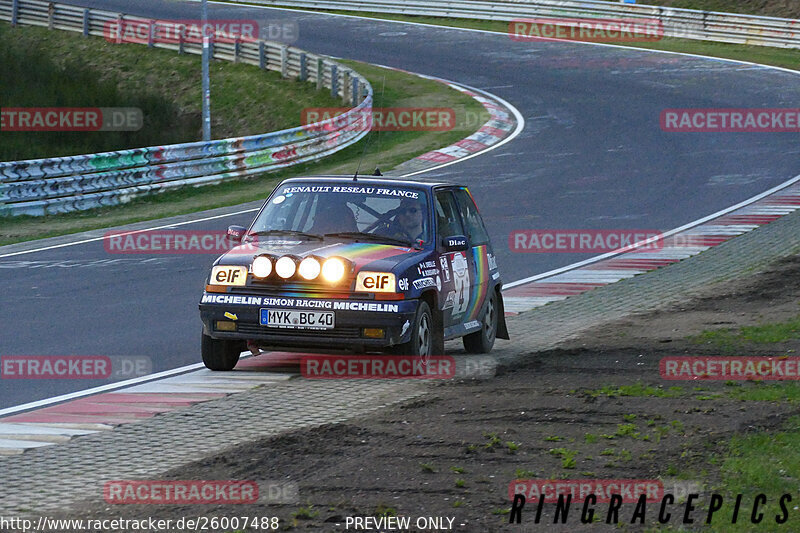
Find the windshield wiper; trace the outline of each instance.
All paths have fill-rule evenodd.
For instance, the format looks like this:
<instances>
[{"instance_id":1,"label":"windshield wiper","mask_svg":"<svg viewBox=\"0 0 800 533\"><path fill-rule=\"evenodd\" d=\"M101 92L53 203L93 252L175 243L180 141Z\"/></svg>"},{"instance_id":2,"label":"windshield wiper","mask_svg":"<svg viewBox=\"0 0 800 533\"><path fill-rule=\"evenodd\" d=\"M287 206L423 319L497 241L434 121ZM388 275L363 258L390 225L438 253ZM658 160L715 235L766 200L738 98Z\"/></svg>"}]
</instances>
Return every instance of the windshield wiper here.
<instances>
[{"instance_id":1,"label":"windshield wiper","mask_svg":"<svg viewBox=\"0 0 800 533\"><path fill-rule=\"evenodd\" d=\"M270 230L251 232L247 235L254 236L277 235L289 235L308 238L309 239L323 240L323 237L319 235L293 230L284 230L277 229L273 230Z\"/></svg>"},{"instance_id":2,"label":"windshield wiper","mask_svg":"<svg viewBox=\"0 0 800 533\"><path fill-rule=\"evenodd\" d=\"M366 240L388 244L396 244L408 247L420 248L416 243L411 243L404 240L376 234L360 232L338 232L336 233L327 233L323 235L326 237L347 237Z\"/></svg>"}]
</instances>

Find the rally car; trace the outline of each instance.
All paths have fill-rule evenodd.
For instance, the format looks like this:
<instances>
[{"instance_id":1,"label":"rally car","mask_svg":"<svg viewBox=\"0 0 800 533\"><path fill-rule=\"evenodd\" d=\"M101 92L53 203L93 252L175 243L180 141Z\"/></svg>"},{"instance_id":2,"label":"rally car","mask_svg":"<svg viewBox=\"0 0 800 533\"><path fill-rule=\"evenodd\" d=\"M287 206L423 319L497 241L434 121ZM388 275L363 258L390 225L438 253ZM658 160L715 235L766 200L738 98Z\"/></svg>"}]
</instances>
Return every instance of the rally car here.
<instances>
[{"instance_id":1,"label":"rally car","mask_svg":"<svg viewBox=\"0 0 800 533\"><path fill-rule=\"evenodd\" d=\"M339 177L290 178L276 187L249 227L229 226L228 235L237 245L214 262L199 307L203 324L202 359L211 370L232 370L244 349L315 349L389 353L420 356L444 354L444 340L462 337L467 352L484 353L491 351L496 337L509 339L504 317L500 275L486 229L468 188L444 183L425 183L381 178Z\"/></svg>"}]
</instances>

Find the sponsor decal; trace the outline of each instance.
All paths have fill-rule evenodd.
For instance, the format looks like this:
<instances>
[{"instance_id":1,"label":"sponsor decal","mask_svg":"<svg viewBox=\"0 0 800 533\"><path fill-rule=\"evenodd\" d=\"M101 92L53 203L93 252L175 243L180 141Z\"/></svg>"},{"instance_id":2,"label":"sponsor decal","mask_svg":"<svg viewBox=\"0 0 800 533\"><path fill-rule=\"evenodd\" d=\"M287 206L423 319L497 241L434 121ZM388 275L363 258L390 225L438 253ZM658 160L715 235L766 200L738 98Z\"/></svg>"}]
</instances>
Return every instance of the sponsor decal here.
<instances>
[{"instance_id":1,"label":"sponsor decal","mask_svg":"<svg viewBox=\"0 0 800 533\"><path fill-rule=\"evenodd\" d=\"M452 308L454 305L456 293L455 291L451 291L447 294L443 308L444 309Z\"/></svg>"},{"instance_id":2,"label":"sponsor decal","mask_svg":"<svg viewBox=\"0 0 800 533\"><path fill-rule=\"evenodd\" d=\"M400 335L403 336L406 332L410 326L410 324L409 320L406 320L402 327Z\"/></svg>"},{"instance_id":3,"label":"sponsor decal","mask_svg":"<svg viewBox=\"0 0 800 533\"><path fill-rule=\"evenodd\" d=\"M437 286L433 278L428 277L426 278L418 279L413 282L414 289L420 289Z\"/></svg>"},{"instance_id":4,"label":"sponsor decal","mask_svg":"<svg viewBox=\"0 0 800 533\"><path fill-rule=\"evenodd\" d=\"M288 307L353 311L369 311L395 313L399 312L400 305L396 304L354 301L303 299L267 297L240 295L206 293L202 297L200 304L232 304L277 307Z\"/></svg>"},{"instance_id":5,"label":"sponsor decal","mask_svg":"<svg viewBox=\"0 0 800 533\"><path fill-rule=\"evenodd\" d=\"M360 130L364 128L364 124L371 123L373 131L449 131L454 129L456 125L456 114L453 108L423 108L403 107L385 108L373 107L371 111L353 112L352 108L340 107L342 108L304 108L301 113L301 125L314 127L315 123L326 121L326 124L318 126L322 129L333 129L346 130L350 128Z\"/></svg>"},{"instance_id":6,"label":"sponsor decal","mask_svg":"<svg viewBox=\"0 0 800 533\"><path fill-rule=\"evenodd\" d=\"M595 42L649 42L661 40L665 36L662 22L655 18L617 19L613 18L603 19L598 18L586 19L564 18L537 18L533 19L518 19L510 21L508 31L512 41L572 41Z\"/></svg>"},{"instance_id":7,"label":"sponsor decal","mask_svg":"<svg viewBox=\"0 0 800 533\"><path fill-rule=\"evenodd\" d=\"M721 108L717 109L707 108L686 109L666 109L661 112L660 121L662 130L671 132L800 132L800 108L740 109Z\"/></svg>"},{"instance_id":8,"label":"sponsor decal","mask_svg":"<svg viewBox=\"0 0 800 533\"><path fill-rule=\"evenodd\" d=\"M106 108L88 107L5 107L0 109L0 131L7 132L38 132L51 131L55 132L126 131L139 131L143 125L143 114L140 108L106 107Z\"/></svg>"},{"instance_id":9,"label":"sponsor decal","mask_svg":"<svg viewBox=\"0 0 800 533\"><path fill-rule=\"evenodd\" d=\"M408 278L402 278L398 280L398 290L403 292L408 290L409 288L409 283Z\"/></svg>"},{"instance_id":10,"label":"sponsor decal","mask_svg":"<svg viewBox=\"0 0 800 533\"><path fill-rule=\"evenodd\" d=\"M436 288L437 286L437 291L441 292L442 288L442 284L440 276L437 275L435 278Z\"/></svg>"},{"instance_id":11,"label":"sponsor decal","mask_svg":"<svg viewBox=\"0 0 800 533\"><path fill-rule=\"evenodd\" d=\"M246 285L247 277L247 267L243 266L219 265L213 267L210 277L210 283L212 284L228 286L242 286ZM235 304L240 302L231 302Z\"/></svg>"},{"instance_id":12,"label":"sponsor decal","mask_svg":"<svg viewBox=\"0 0 800 533\"><path fill-rule=\"evenodd\" d=\"M445 278L444 282L450 282L450 273L447 256L443 255L439 258L442 273Z\"/></svg>"},{"instance_id":13,"label":"sponsor decal","mask_svg":"<svg viewBox=\"0 0 800 533\"><path fill-rule=\"evenodd\" d=\"M480 327L480 323L476 320L471 321L467 322L464 325L467 330L472 329Z\"/></svg>"},{"instance_id":14,"label":"sponsor decal","mask_svg":"<svg viewBox=\"0 0 800 533\"><path fill-rule=\"evenodd\" d=\"M679 356L662 358L659 366L661 377L667 380L800 380L800 357L728 357L718 356L702 357Z\"/></svg>"},{"instance_id":15,"label":"sponsor decal","mask_svg":"<svg viewBox=\"0 0 800 533\"><path fill-rule=\"evenodd\" d=\"M493 254L489 253L490 254L487 254L488 261L488 265L490 270L495 270L497 269L497 265L496 258Z\"/></svg>"},{"instance_id":16,"label":"sponsor decal","mask_svg":"<svg viewBox=\"0 0 800 533\"><path fill-rule=\"evenodd\" d=\"M455 374L455 359L450 356L432 356L424 358L417 356L344 356L312 355L301 357L301 372L303 377L314 379L445 379L452 378Z\"/></svg>"},{"instance_id":17,"label":"sponsor decal","mask_svg":"<svg viewBox=\"0 0 800 533\"><path fill-rule=\"evenodd\" d=\"M419 192L410 190L398 189L391 189L376 187L346 186L286 186L281 192L281 194L289 196L296 193L337 193L360 194L375 195L393 197L410 198L415 199L419 198Z\"/></svg>"},{"instance_id":18,"label":"sponsor decal","mask_svg":"<svg viewBox=\"0 0 800 533\"><path fill-rule=\"evenodd\" d=\"M234 321L238 320L238 315L234 313L228 312L227 311L224 313L224 317Z\"/></svg>"},{"instance_id":19,"label":"sponsor decal","mask_svg":"<svg viewBox=\"0 0 800 533\"><path fill-rule=\"evenodd\" d=\"M360 292L387 293L395 292L395 277L394 273L378 272L360 271L357 275L355 291Z\"/></svg>"},{"instance_id":20,"label":"sponsor decal","mask_svg":"<svg viewBox=\"0 0 800 533\"><path fill-rule=\"evenodd\" d=\"M463 252L456 252L451 255L451 264L453 269L454 287L456 294L452 314L454 316L460 315L467 310L469 302L469 271L466 256Z\"/></svg>"},{"instance_id":21,"label":"sponsor decal","mask_svg":"<svg viewBox=\"0 0 800 533\"><path fill-rule=\"evenodd\" d=\"M500 276L500 273L498 272L496 272L492 274L492 278L493 280L497 280Z\"/></svg>"},{"instance_id":22,"label":"sponsor decal","mask_svg":"<svg viewBox=\"0 0 800 533\"><path fill-rule=\"evenodd\" d=\"M531 253L603 253L613 251L646 252L663 249L663 240L662 233L656 230L634 229L602 230L562 229L535 229L514 231L509 234L509 246L512 252ZM643 243L638 246L632 247L637 243Z\"/></svg>"}]
</instances>

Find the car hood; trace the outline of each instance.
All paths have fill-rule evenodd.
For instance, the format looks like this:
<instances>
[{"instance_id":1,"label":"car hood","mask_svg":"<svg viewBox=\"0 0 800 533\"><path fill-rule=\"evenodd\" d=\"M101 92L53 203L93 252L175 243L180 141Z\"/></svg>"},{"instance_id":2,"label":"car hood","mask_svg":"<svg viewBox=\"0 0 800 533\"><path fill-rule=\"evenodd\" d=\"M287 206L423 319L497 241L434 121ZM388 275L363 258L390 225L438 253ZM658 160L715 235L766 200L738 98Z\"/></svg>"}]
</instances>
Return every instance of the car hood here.
<instances>
[{"instance_id":1,"label":"car hood","mask_svg":"<svg viewBox=\"0 0 800 533\"><path fill-rule=\"evenodd\" d=\"M373 243L305 240L286 238L262 238L259 241L240 245L227 252L218 259L214 264L239 265L249 265L255 256L262 254L281 255L293 255L301 258L312 255L324 258L335 256L344 258L354 263L357 271L368 265L373 268L383 271L392 270L402 262L430 253L426 251L402 246Z\"/></svg>"}]
</instances>

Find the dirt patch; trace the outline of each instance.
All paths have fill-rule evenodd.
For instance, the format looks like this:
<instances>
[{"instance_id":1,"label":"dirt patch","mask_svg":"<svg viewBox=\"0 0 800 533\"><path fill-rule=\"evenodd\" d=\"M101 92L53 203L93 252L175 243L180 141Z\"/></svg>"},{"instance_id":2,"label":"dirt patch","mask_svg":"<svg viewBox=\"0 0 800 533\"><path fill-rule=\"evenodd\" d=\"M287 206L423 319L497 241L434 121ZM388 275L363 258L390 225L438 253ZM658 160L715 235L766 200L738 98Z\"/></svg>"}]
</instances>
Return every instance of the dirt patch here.
<instances>
[{"instance_id":1,"label":"dirt patch","mask_svg":"<svg viewBox=\"0 0 800 533\"><path fill-rule=\"evenodd\" d=\"M660 379L658 364L661 357L673 355L718 355L718 347L686 339L706 329L775 322L796 317L800 298L800 260L795 256L742 280L708 288L683 305L632 317L589 331L559 349L533 354L524 364L503 368L494 379L478 382L445 383L433 388L427 397L364 419L297 432L241 445L164 474L164 479L266 479L298 484L299 503L288 505L263 505L202 507L87 506L75 510L83 517L155 515L161 518L188 516L279 516L284 529L345 531L345 517L390 514L412 517L450 517L455 531L603 530L598 524L581 525L575 509L567 526L552 527L553 507L545 506L541 525L534 526L535 503L528 504L522 526L508 526L508 484L516 478L567 479L667 479L679 472L702 472L702 484L712 489L720 478L708 460L734 435L777 428L799 409L794 402L742 400L738 392L769 386L756 383L670 382ZM795 339L777 344L741 346L741 355L779 355L799 349L800 341ZM619 518L624 523L630 520L633 504L625 504Z\"/></svg>"}]
</instances>

